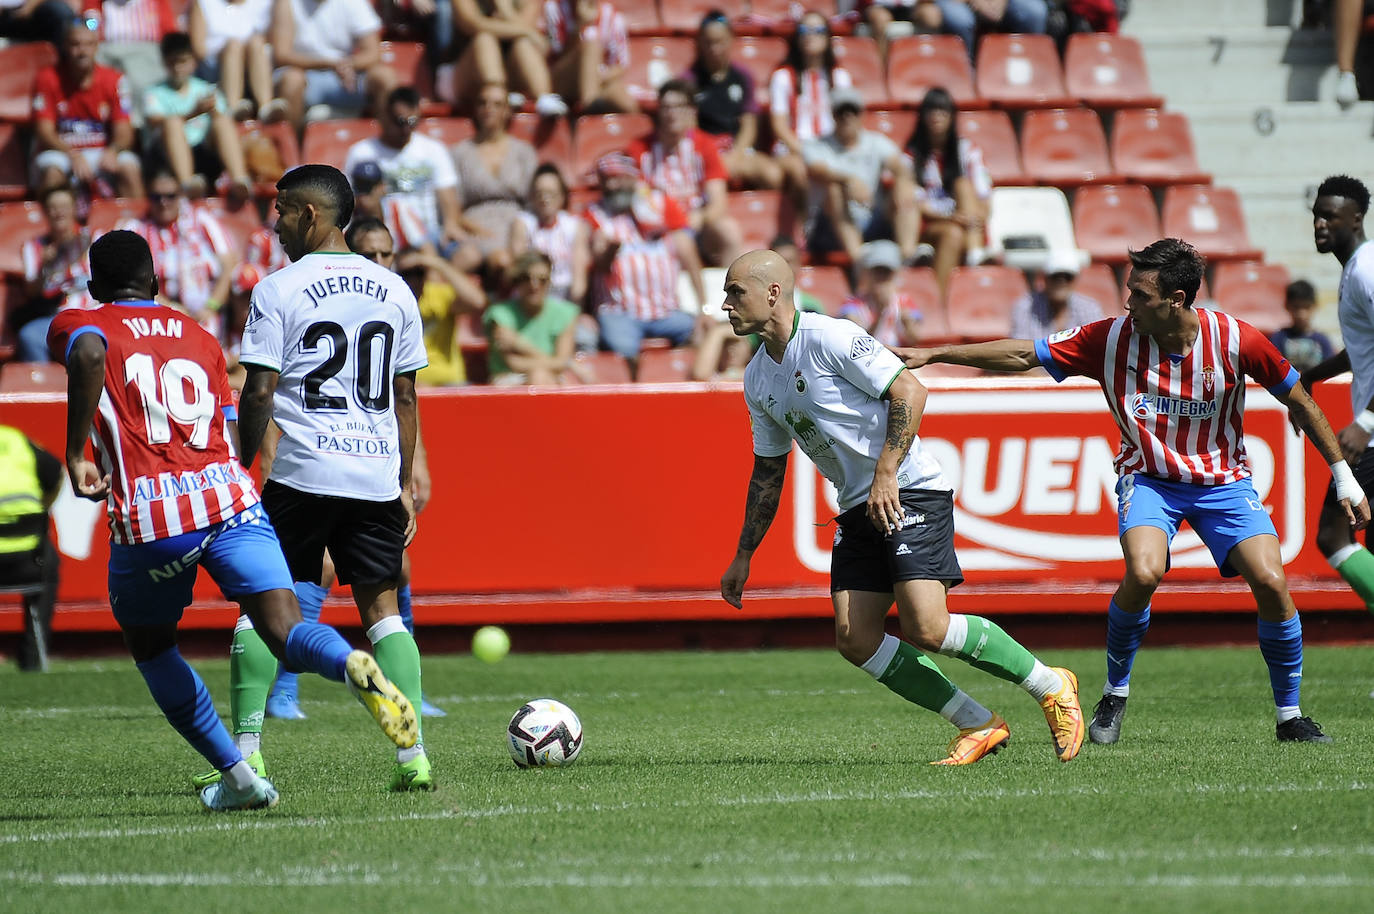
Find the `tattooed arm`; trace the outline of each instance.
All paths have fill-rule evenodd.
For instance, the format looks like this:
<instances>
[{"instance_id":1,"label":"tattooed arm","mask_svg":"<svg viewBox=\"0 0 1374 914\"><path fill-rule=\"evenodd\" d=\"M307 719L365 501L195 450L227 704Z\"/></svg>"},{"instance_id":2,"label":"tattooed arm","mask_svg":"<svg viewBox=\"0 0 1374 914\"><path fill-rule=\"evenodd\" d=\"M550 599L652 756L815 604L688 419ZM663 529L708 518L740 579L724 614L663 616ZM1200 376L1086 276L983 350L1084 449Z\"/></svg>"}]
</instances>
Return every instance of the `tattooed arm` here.
<instances>
[{"instance_id":1,"label":"tattooed arm","mask_svg":"<svg viewBox=\"0 0 1374 914\"><path fill-rule=\"evenodd\" d=\"M902 371L889 387L884 397L889 401L886 440L878 460L867 504L867 515L878 531L885 534L901 527L903 515L897 472L912 444L926 403L927 391L910 371Z\"/></svg>"},{"instance_id":2,"label":"tattooed arm","mask_svg":"<svg viewBox=\"0 0 1374 914\"><path fill-rule=\"evenodd\" d=\"M776 514L779 505L788 459L785 454L777 457L756 456L748 488L743 526L735 556L721 580L721 597L737 608L742 608L742 594L749 572L752 554L761 542Z\"/></svg>"}]
</instances>

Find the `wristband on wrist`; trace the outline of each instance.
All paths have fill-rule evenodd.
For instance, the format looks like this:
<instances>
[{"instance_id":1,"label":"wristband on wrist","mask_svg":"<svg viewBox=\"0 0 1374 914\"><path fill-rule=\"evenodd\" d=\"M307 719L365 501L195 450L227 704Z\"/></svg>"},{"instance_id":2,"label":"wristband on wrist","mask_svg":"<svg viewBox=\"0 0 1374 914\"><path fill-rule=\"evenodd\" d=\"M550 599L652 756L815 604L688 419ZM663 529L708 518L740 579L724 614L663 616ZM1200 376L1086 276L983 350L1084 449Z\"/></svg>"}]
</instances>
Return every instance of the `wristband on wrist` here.
<instances>
[{"instance_id":1,"label":"wristband on wrist","mask_svg":"<svg viewBox=\"0 0 1374 914\"><path fill-rule=\"evenodd\" d=\"M1354 423L1368 434L1374 434L1374 411L1366 409L1355 416Z\"/></svg>"},{"instance_id":2,"label":"wristband on wrist","mask_svg":"<svg viewBox=\"0 0 1374 914\"><path fill-rule=\"evenodd\" d=\"M1342 460L1330 465L1337 500L1349 499L1351 505L1357 505L1365 500L1365 492L1356 480L1350 467L1346 461Z\"/></svg>"}]
</instances>

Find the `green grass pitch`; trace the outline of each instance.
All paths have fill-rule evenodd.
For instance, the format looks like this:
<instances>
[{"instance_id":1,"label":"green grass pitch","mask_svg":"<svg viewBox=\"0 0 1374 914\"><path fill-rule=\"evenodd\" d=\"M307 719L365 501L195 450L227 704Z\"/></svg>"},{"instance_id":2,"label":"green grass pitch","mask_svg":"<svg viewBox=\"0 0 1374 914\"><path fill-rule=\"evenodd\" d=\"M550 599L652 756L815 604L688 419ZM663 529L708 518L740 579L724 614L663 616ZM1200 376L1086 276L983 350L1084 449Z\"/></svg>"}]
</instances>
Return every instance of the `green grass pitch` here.
<instances>
[{"instance_id":1,"label":"green grass pitch","mask_svg":"<svg viewBox=\"0 0 1374 914\"><path fill-rule=\"evenodd\" d=\"M1013 742L1003 753L967 768L932 768L953 731L935 716L909 706L830 652L513 655L492 667L468 657L427 657L426 691L450 716L426 723L426 740L440 786L434 794L389 795L390 748L342 686L302 677L305 722L268 722L264 749L282 800L275 810L215 816L202 811L185 778L204 764L165 724L128 660L62 662L47 676L0 673L0 911L193 912L594 911L598 912L1069 911L1368 911L1374 882L1374 646L1309 649L1303 706L1337 741L1329 746L1276 744L1265 667L1252 647L1143 650L1120 745L1085 748L1072 764L1055 761L1041 712L1021 691L952 660L940 662L959 684L1009 719ZM562 770L518 770L503 747L504 725L523 700L547 695L568 702L583 719L587 743L577 764ZM1102 680L1099 651L1049 651L1044 657L1079 671L1089 713ZM197 663L225 712L227 662Z\"/></svg>"}]
</instances>

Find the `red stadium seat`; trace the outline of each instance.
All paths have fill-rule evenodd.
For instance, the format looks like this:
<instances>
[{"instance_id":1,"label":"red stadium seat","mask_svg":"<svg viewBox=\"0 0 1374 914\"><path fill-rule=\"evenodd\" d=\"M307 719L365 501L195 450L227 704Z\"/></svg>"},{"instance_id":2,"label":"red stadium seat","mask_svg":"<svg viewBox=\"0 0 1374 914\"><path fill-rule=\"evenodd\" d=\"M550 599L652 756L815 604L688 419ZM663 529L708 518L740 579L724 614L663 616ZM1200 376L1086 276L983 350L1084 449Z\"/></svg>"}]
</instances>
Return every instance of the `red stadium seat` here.
<instances>
[{"instance_id":1,"label":"red stadium seat","mask_svg":"<svg viewBox=\"0 0 1374 914\"><path fill-rule=\"evenodd\" d=\"M592 354L577 354L578 362L588 370L592 379L591 383L604 384L627 384L632 382L629 366L626 360L615 352L599 352Z\"/></svg>"},{"instance_id":2,"label":"red stadium seat","mask_svg":"<svg viewBox=\"0 0 1374 914\"><path fill-rule=\"evenodd\" d=\"M238 123L239 135L249 159L250 169L258 179L253 190L258 197L270 197L275 195L275 184L280 175L256 174L252 164L254 157L251 152L252 146L260 137L265 137L275 149L282 173L301 164L300 149L293 126L285 121L266 125L256 121Z\"/></svg>"},{"instance_id":3,"label":"red stadium seat","mask_svg":"<svg viewBox=\"0 0 1374 914\"><path fill-rule=\"evenodd\" d=\"M1002 266L957 267L950 277L946 310L951 334L964 340L987 340L1005 337L1009 329L1013 304L1028 292L1024 274L1013 268Z\"/></svg>"},{"instance_id":4,"label":"red stadium seat","mask_svg":"<svg viewBox=\"0 0 1374 914\"><path fill-rule=\"evenodd\" d=\"M1119 180L1112 169L1105 135L1098 115L1089 108L1030 111L1026 114L1022 126L1022 155L1026 172L1035 182L1059 186L1072 186L1097 183L1112 183Z\"/></svg>"},{"instance_id":5,"label":"red stadium seat","mask_svg":"<svg viewBox=\"0 0 1374 914\"><path fill-rule=\"evenodd\" d=\"M650 110L656 108L658 88L667 80L681 76L691 65L695 57L695 42L689 37L632 37L629 42L629 61L624 76L624 81L628 91L641 107Z\"/></svg>"},{"instance_id":6,"label":"red stadium seat","mask_svg":"<svg viewBox=\"0 0 1374 914\"><path fill-rule=\"evenodd\" d=\"M0 366L0 393L61 393L66 391L66 372L60 364L39 362L34 363L10 362Z\"/></svg>"},{"instance_id":7,"label":"red stadium seat","mask_svg":"<svg viewBox=\"0 0 1374 914\"><path fill-rule=\"evenodd\" d=\"M656 3L641 2L621 4L617 5L617 10L623 15L628 33L632 36L664 34L665 28L662 23Z\"/></svg>"},{"instance_id":8,"label":"red stadium seat","mask_svg":"<svg viewBox=\"0 0 1374 914\"><path fill-rule=\"evenodd\" d=\"M839 267L824 265L802 267L797 278L797 287L818 299L827 314L835 315L843 301L851 294L850 285L843 270Z\"/></svg>"},{"instance_id":9,"label":"red stadium seat","mask_svg":"<svg viewBox=\"0 0 1374 914\"><path fill-rule=\"evenodd\" d=\"M0 247L0 274L23 276L22 251L24 244L31 239L43 235L47 229L47 223L40 204L33 201L17 201L0 204L0 239L4 240Z\"/></svg>"},{"instance_id":10,"label":"red stadium seat","mask_svg":"<svg viewBox=\"0 0 1374 914\"><path fill-rule=\"evenodd\" d=\"M566 176L570 184L595 184L594 170L596 161L605 154L626 149L631 141L652 131L654 126L652 118L643 114L606 114L578 118L574 132L574 151L572 173Z\"/></svg>"},{"instance_id":11,"label":"red stadium seat","mask_svg":"<svg viewBox=\"0 0 1374 914\"><path fill-rule=\"evenodd\" d=\"M12 44L0 49L0 120L27 123L31 120L31 104L35 77L40 70L56 63L57 55L53 45L45 40Z\"/></svg>"},{"instance_id":12,"label":"red stadium seat","mask_svg":"<svg viewBox=\"0 0 1374 914\"><path fill-rule=\"evenodd\" d=\"M1097 33L1080 33L1069 36L1064 58L1065 85L1070 95L1095 108L1159 107L1163 100L1152 92L1141 44L1134 38L1119 34Z\"/></svg>"},{"instance_id":13,"label":"red stadium seat","mask_svg":"<svg viewBox=\"0 0 1374 914\"><path fill-rule=\"evenodd\" d=\"M229 236L236 252L246 251L248 240L263 224L255 206L250 203L233 210L229 209L225 198L209 197L197 204L211 211L221 226Z\"/></svg>"},{"instance_id":14,"label":"red stadium seat","mask_svg":"<svg viewBox=\"0 0 1374 914\"><path fill-rule=\"evenodd\" d=\"M4 363L14 356L14 341L9 319L9 313L10 309L18 306L23 300L22 288L17 283L7 282L0 282L0 363Z\"/></svg>"},{"instance_id":15,"label":"red stadium seat","mask_svg":"<svg viewBox=\"0 0 1374 914\"><path fill-rule=\"evenodd\" d=\"M897 39L890 44L887 69L889 93L894 103L915 107L919 105L928 89L940 85L949 91L960 108L985 105L975 90L973 74L966 48L961 39L952 35L917 35Z\"/></svg>"},{"instance_id":16,"label":"red stadium seat","mask_svg":"<svg viewBox=\"0 0 1374 914\"><path fill-rule=\"evenodd\" d=\"M1164 236L1180 238L1195 246L1206 258L1214 260L1261 260L1263 254L1251 245L1239 197L1233 189L1199 185L1174 185L1166 189L1162 211L1162 232Z\"/></svg>"},{"instance_id":17,"label":"red stadium seat","mask_svg":"<svg viewBox=\"0 0 1374 914\"><path fill-rule=\"evenodd\" d=\"M145 198L115 198L113 199L98 199L91 202L87 224L93 238L105 233L130 220L142 219L147 215L148 203Z\"/></svg>"},{"instance_id":18,"label":"red stadium seat","mask_svg":"<svg viewBox=\"0 0 1374 914\"><path fill-rule=\"evenodd\" d=\"M904 149L915 127L917 116L916 111L902 110L866 110L862 116L863 128L884 134L900 148Z\"/></svg>"},{"instance_id":19,"label":"red stadium seat","mask_svg":"<svg viewBox=\"0 0 1374 914\"><path fill-rule=\"evenodd\" d=\"M1053 40L1044 35L1017 35L987 34L981 39L977 56L976 83L978 95L995 106L1006 108L1024 108L1063 107L1075 103L1066 90L1058 53Z\"/></svg>"},{"instance_id":20,"label":"red stadium seat","mask_svg":"<svg viewBox=\"0 0 1374 914\"><path fill-rule=\"evenodd\" d=\"M1116 114L1113 125L1111 147L1113 161L1117 170L1131 180L1151 185L1211 183L1211 176L1202 171L1198 163L1187 119L1182 113L1151 109L1121 111Z\"/></svg>"},{"instance_id":21,"label":"red stadium seat","mask_svg":"<svg viewBox=\"0 0 1374 914\"><path fill-rule=\"evenodd\" d=\"M691 380L691 373L696 354L694 348L668 348L643 350L639 357L636 381L640 383L659 383L682 382Z\"/></svg>"},{"instance_id":22,"label":"red stadium seat","mask_svg":"<svg viewBox=\"0 0 1374 914\"><path fill-rule=\"evenodd\" d=\"M449 148L475 135L475 128L468 117L434 117L422 119L417 126L417 131L438 141ZM524 115L514 115L511 121L511 132L515 134L516 119Z\"/></svg>"},{"instance_id":23,"label":"red stadium seat","mask_svg":"<svg viewBox=\"0 0 1374 914\"><path fill-rule=\"evenodd\" d=\"M566 118L545 118L533 113L520 113L513 117L508 127L509 133L526 141L533 145L540 161L555 162L562 170L572 161L573 147L572 135Z\"/></svg>"},{"instance_id":24,"label":"red stadium seat","mask_svg":"<svg viewBox=\"0 0 1374 914\"><path fill-rule=\"evenodd\" d=\"M978 146L995 185L1009 186L1027 184L1029 180L1023 167L1017 138L1009 116L1005 111L991 110L987 111L960 111L957 115L957 129L960 134Z\"/></svg>"},{"instance_id":25,"label":"red stadium seat","mask_svg":"<svg viewBox=\"0 0 1374 914\"><path fill-rule=\"evenodd\" d=\"M787 52L787 42L781 37L738 37L734 44L733 63L748 73L754 82L756 100L760 109L758 118L762 121L767 120L769 83L772 73L783 61Z\"/></svg>"},{"instance_id":26,"label":"red stadium seat","mask_svg":"<svg viewBox=\"0 0 1374 914\"><path fill-rule=\"evenodd\" d=\"M399 85L413 87L421 96L421 113L430 116L448 114L450 109L447 103L435 100L435 89L434 76L427 59L424 44L419 42L382 41L381 46L382 62L388 65L395 71Z\"/></svg>"},{"instance_id":27,"label":"red stadium seat","mask_svg":"<svg viewBox=\"0 0 1374 914\"><path fill-rule=\"evenodd\" d=\"M1214 281L1215 301L1218 309L1250 323L1268 335L1290 324L1290 319L1285 307L1285 298L1289 277L1287 269L1281 265L1250 262L1228 262L1217 265Z\"/></svg>"},{"instance_id":28,"label":"red stadium seat","mask_svg":"<svg viewBox=\"0 0 1374 914\"><path fill-rule=\"evenodd\" d=\"M727 199L729 215L734 218L741 230L745 249L749 250L767 248L778 234L779 209L782 203L782 194L778 191L759 190L728 193Z\"/></svg>"},{"instance_id":29,"label":"red stadium seat","mask_svg":"<svg viewBox=\"0 0 1374 914\"><path fill-rule=\"evenodd\" d=\"M849 73L854 87L861 93L867 107L889 107L891 102L887 89L886 78L876 44L872 38L856 36L836 36L832 40L837 65Z\"/></svg>"},{"instance_id":30,"label":"red stadium seat","mask_svg":"<svg viewBox=\"0 0 1374 914\"><path fill-rule=\"evenodd\" d=\"M1081 271L1074 285L1074 291L1094 300L1101 306L1105 317L1114 317L1124 313L1124 300L1112 268L1105 263L1091 263Z\"/></svg>"},{"instance_id":31,"label":"red stadium seat","mask_svg":"<svg viewBox=\"0 0 1374 914\"><path fill-rule=\"evenodd\" d=\"M659 15L663 26L662 33L681 36L694 36L699 29L702 20L706 13L722 8L722 4L717 0L663 0L659 10Z\"/></svg>"},{"instance_id":32,"label":"red stadium seat","mask_svg":"<svg viewBox=\"0 0 1374 914\"><path fill-rule=\"evenodd\" d=\"M796 23L801 14L802 6L797 0L748 0L749 14L735 18L736 30L743 29L749 31L761 29L774 36L790 36L795 29Z\"/></svg>"},{"instance_id":33,"label":"red stadium seat","mask_svg":"<svg viewBox=\"0 0 1374 914\"><path fill-rule=\"evenodd\" d=\"M26 196L28 183L28 143L20 128L14 124L0 123L0 200L21 200Z\"/></svg>"},{"instance_id":34,"label":"red stadium seat","mask_svg":"<svg viewBox=\"0 0 1374 914\"><path fill-rule=\"evenodd\" d=\"M1138 249L1161 237L1159 217L1151 191L1142 185L1107 185L1079 188L1074 201L1074 234L1079 247L1088 251L1094 261L1116 264L1127 262L1127 249Z\"/></svg>"},{"instance_id":35,"label":"red stadium seat","mask_svg":"<svg viewBox=\"0 0 1374 914\"><path fill-rule=\"evenodd\" d=\"M903 268L898 277L898 289L911 297L916 307L922 314L920 337L921 343L952 339L946 311L934 272L930 267Z\"/></svg>"},{"instance_id":36,"label":"red stadium seat","mask_svg":"<svg viewBox=\"0 0 1374 914\"><path fill-rule=\"evenodd\" d=\"M304 132L301 154L304 162L328 164L342 169L349 149L358 141L377 136L378 128L375 120L358 118L321 121L308 124Z\"/></svg>"}]
</instances>

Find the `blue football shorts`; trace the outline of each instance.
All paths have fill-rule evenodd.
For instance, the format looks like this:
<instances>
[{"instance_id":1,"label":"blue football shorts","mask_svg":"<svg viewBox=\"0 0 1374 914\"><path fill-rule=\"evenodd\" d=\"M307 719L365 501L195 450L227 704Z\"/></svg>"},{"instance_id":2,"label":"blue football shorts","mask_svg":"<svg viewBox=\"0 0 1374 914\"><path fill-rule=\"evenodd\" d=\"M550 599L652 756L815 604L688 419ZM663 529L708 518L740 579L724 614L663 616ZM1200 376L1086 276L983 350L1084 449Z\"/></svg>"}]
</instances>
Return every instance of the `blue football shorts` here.
<instances>
[{"instance_id":1,"label":"blue football shorts","mask_svg":"<svg viewBox=\"0 0 1374 914\"><path fill-rule=\"evenodd\" d=\"M1277 536L1276 530L1250 479L1246 478L1230 483L1207 486L1171 481L1141 474L1125 474L1119 480L1117 486L1119 535L1136 526L1154 526L1164 531L1170 544L1185 519L1208 548L1223 577L1235 577L1239 573L1226 561L1230 551L1243 540L1262 534Z\"/></svg>"},{"instance_id":2,"label":"blue football shorts","mask_svg":"<svg viewBox=\"0 0 1374 914\"><path fill-rule=\"evenodd\" d=\"M204 566L225 596L231 600L276 589L293 589L293 582L275 532L261 503L211 527L146 543L134 544L111 544L108 579L111 609L121 626L176 624L191 601L198 568Z\"/></svg>"}]
</instances>

